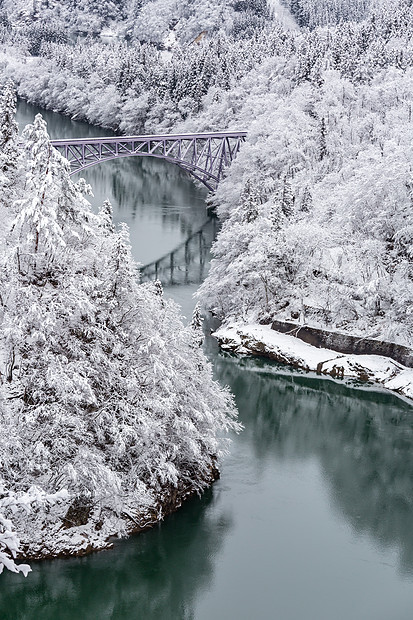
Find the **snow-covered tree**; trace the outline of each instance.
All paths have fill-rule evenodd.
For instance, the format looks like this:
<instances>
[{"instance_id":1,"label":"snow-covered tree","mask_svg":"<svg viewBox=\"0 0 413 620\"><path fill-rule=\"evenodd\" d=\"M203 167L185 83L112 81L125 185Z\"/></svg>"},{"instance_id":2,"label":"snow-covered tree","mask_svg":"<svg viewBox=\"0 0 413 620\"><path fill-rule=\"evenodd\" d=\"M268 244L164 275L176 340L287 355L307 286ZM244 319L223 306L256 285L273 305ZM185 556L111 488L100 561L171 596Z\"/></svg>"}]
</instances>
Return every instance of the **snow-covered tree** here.
<instances>
[{"instance_id":1,"label":"snow-covered tree","mask_svg":"<svg viewBox=\"0 0 413 620\"><path fill-rule=\"evenodd\" d=\"M78 550L78 532L82 531L83 548L103 546L108 535L127 533L159 518L193 493L201 493L217 476L217 463L226 445L219 437L223 430L237 429L231 397L213 381L211 370L201 350L194 346L193 329L182 325L176 305L166 300L156 286L138 283L138 272L131 256L127 226L115 229L107 202L96 216L81 192L88 189L82 182L75 186L68 176L68 163L50 146L44 121L39 115L23 132L26 182L14 204L15 219L8 225L3 241L1 288L2 292L0 394L6 410L0 426L0 437L14 437L0 446L5 483L12 493L25 492L35 485L48 495L66 490L68 495L49 510L14 515L13 525L29 556L41 556L45 547L52 545L53 552L71 553Z\"/></svg>"},{"instance_id":2,"label":"snow-covered tree","mask_svg":"<svg viewBox=\"0 0 413 620\"><path fill-rule=\"evenodd\" d=\"M0 101L0 171L9 178L15 170L17 165L18 151L17 139L18 129L15 118L16 110L16 95L14 85L12 81L8 81L3 91Z\"/></svg>"},{"instance_id":3,"label":"snow-covered tree","mask_svg":"<svg viewBox=\"0 0 413 620\"><path fill-rule=\"evenodd\" d=\"M19 538L16 533L13 522L13 516L20 512L25 515L29 514L32 510L43 510L46 506L47 509L63 500L67 499L68 495L66 491L62 491L54 494L47 494L34 487L30 488L27 492L18 494L7 489L3 483L0 484L0 574L3 572L4 568L15 573L21 573L26 577L31 570L30 566L26 564L17 564L15 560L17 555L22 551Z\"/></svg>"}]
</instances>

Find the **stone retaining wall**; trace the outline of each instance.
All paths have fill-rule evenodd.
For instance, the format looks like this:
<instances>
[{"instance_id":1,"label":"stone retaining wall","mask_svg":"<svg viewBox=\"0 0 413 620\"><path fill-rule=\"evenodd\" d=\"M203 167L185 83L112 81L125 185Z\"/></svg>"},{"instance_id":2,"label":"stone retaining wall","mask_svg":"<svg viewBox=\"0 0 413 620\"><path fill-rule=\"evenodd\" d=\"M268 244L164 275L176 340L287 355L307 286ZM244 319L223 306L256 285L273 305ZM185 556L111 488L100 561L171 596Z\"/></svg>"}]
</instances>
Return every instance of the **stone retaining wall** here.
<instances>
[{"instance_id":1,"label":"stone retaining wall","mask_svg":"<svg viewBox=\"0 0 413 620\"><path fill-rule=\"evenodd\" d=\"M344 354L371 355L378 355L388 357L410 368L413 368L413 350L407 347L393 343L372 339L357 337L337 332L333 332L307 326L301 326L295 323L291 323L278 321L274 321L271 326L273 330L286 334L294 336L309 344L318 348L328 348Z\"/></svg>"}]
</instances>

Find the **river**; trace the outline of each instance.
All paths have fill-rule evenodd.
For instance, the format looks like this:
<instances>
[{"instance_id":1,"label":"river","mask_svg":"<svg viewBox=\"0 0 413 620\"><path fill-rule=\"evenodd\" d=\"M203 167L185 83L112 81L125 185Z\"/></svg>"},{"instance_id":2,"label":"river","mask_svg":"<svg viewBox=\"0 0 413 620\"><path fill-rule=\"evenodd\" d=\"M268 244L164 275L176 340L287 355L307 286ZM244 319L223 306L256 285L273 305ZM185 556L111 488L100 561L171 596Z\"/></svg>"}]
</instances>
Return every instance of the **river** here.
<instances>
[{"instance_id":1,"label":"river","mask_svg":"<svg viewBox=\"0 0 413 620\"><path fill-rule=\"evenodd\" d=\"M232 389L246 430L233 438L231 455L222 463L222 477L202 498L189 501L179 511L151 531L116 543L114 549L84 558L33 563L28 579L12 574L1 575L0 618L14 620L182 620L262 620L411 620L413 605L413 413L412 406L385 392L352 388L343 383L324 380L262 360L241 359L219 352L212 338L207 340L206 347L218 380ZM96 205L108 196L114 204L115 219L129 222L134 257L145 264L169 253L201 228L206 220L204 195L179 169L163 162L130 158L89 169L84 175L94 188ZM45 113L53 137L100 135L105 132L51 113ZM191 295L197 286L195 277L166 288L166 293L183 303L183 314L189 316L194 303ZM36 109L20 103L18 120L29 121ZM199 275L204 276L209 257L206 251Z\"/></svg>"}]
</instances>

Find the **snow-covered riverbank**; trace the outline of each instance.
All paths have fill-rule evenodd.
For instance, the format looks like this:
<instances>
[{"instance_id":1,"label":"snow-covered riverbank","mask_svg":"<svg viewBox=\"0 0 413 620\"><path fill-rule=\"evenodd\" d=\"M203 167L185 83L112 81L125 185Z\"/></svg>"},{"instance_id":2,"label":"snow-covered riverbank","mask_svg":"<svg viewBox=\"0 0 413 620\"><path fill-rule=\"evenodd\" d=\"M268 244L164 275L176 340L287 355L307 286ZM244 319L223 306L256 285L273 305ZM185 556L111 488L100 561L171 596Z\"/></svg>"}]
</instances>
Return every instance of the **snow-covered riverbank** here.
<instances>
[{"instance_id":1,"label":"snow-covered riverbank","mask_svg":"<svg viewBox=\"0 0 413 620\"><path fill-rule=\"evenodd\" d=\"M223 349L239 354L256 355L261 355L274 360L336 379L349 378L369 384L379 384L385 388L413 400L413 370L387 357L376 355L353 355L343 354L331 349L317 348L308 344L293 336L279 333L267 325L231 323L219 328L214 334Z\"/></svg>"}]
</instances>

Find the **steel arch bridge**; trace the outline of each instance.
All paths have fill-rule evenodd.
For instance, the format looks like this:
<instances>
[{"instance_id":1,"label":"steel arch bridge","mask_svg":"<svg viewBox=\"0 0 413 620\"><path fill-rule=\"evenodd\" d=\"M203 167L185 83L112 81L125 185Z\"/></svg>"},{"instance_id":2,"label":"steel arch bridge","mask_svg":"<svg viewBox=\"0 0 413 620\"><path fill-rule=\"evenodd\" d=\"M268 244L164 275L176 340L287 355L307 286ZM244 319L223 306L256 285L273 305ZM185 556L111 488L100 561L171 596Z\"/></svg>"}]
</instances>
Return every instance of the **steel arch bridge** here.
<instances>
[{"instance_id":1,"label":"steel arch bridge","mask_svg":"<svg viewBox=\"0 0 413 620\"><path fill-rule=\"evenodd\" d=\"M210 190L215 190L222 177L224 171L233 161L240 149L241 143L245 141L248 132L239 131L237 132L213 132L190 134L125 136L60 140L52 140L51 144L69 161L72 174L102 162L130 156L151 157L165 160L175 164L189 173L201 182Z\"/></svg>"}]
</instances>

